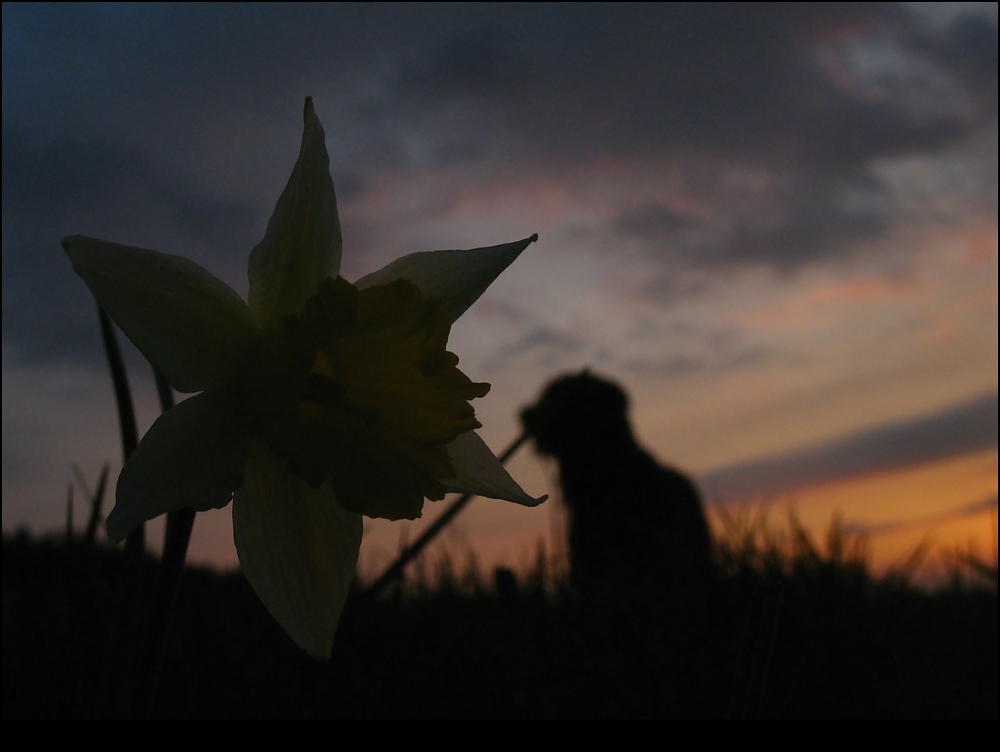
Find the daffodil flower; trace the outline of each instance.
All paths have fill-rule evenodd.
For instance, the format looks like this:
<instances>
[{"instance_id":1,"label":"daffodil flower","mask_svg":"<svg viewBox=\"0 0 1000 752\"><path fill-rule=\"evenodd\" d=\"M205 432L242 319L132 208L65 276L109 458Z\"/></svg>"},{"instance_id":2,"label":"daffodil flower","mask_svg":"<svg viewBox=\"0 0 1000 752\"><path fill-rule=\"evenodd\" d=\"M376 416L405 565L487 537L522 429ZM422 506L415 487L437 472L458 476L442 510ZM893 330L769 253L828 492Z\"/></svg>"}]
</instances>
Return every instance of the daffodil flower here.
<instances>
[{"instance_id":1,"label":"daffodil flower","mask_svg":"<svg viewBox=\"0 0 1000 752\"><path fill-rule=\"evenodd\" d=\"M466 251L439 251L407 255L352 284L339 277L342 239L324 132L308 98L300 154L262 240L249 255L249 302L203 268L184 258L75 235L62 241L73 266L114 321L178 392L197 393L166 412L153 424L123 468L106 529L119 542L142 522L179 508L218 509L233 501L234 537L243 572L264 604L293 640L312 655L327 659L355 568L362 535L362 515L392 519L419 517L425 499L438 500L448 492L469 492L531 506L540 503L521 489L474 431L480 426L468 401L485 395L490 385L473 382L457 368L458 358L445 349L451 325L537 236L514 243Z\"/></svg>"}]
</instances>

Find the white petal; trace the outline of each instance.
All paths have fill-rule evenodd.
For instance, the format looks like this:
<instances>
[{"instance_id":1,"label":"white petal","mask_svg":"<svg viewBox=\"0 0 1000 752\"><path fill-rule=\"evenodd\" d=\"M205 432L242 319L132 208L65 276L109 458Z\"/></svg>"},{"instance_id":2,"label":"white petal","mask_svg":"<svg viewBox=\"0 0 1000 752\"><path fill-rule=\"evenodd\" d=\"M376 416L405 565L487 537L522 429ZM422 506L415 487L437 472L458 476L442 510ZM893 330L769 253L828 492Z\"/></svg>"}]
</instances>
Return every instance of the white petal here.
<instances>
[{"instance_id":1,"label":"white petal","mask_svg":"<svg viewBox=\"0 0 1000 752\"><path fill-rule=\"evenodd\" d=\"M316 490L285 471L284 464L259 445L252 444L246 470L246 484L236 494L233 511L235 541L243 572L264 605L294 641L311 655L324 660L329 658L336 629L355 569L362 537L362 516L347 511L336 502L328 484Z\"/></svg>"},{"instance_id":2,"label":"white petal","mask_svg":"<svg viewBox=\"0 0 1000 752\"><path fill-rule=\"evenodd\" d=\"M513 479L481 438L473 430L461 435L447 446L457 477L442 481L449 492L470 493L491 498L501 499L528 506L537 506L547 499L547 495L536 499L527 494Z\"/></svg>"},{"instance_id":3,"label":"white petal","mask_svg":"<svg viewBox=\"0 0 1000 752\"><path fill-rule=\"evenodd\" d=\"M197 264L185 258L79 236L63 239L63 245L77 272L86 282L100 305L154 366L160 369L174 388L183 392L200 391L222 385L233 373L258 338L256 326L248 308L236 292Z\"/></svg>"},{"instance_id":4,"label":"white petal","mask_svg":"<svg viewBox=\"0 0 1000 752\"><path fill-rule=\"evenodd\" d=\"M115 540L123 540L134 527L167 512L187 507L203 510L225 506L241 483L248 445L249 429L242 418L235 397L216 390L197 395L181 402L159 417L143 438L126 463L118 481L115 506L107 520L108 535Z\"/></svg>"},{"instance_id":5,"label":"white petal","mask_svg":"<svg viewBox=\"0 0 1000 752\"><path fill-rule=\"evenodd\" d=\"M314 294L321 279L339 274L342 240L334 188L330 174L324 131L315 113L311 98L306 98L304 129L299 156L289 180L269 221L264 238L252 251L249 262L249 303L259 322L267 327L277 325L286 315L297 315L305 301Z\"/></svg>"},{"instance_id":6,"label":"white petal","mask_svg":"<svg viewBox=\"0 0 1000 752\"><path fill-rule=\"evenodd\" d=\"M357 287L364 288L389 282L399 278L405 278L415 282L425 295L436 297L443 300L454 321L472 305L488 287L538 236L534 235L527 239L498 246L468 250L451 250L415 253L400 258L385 267L358 280Z\"/></svg>"}]
</instances>

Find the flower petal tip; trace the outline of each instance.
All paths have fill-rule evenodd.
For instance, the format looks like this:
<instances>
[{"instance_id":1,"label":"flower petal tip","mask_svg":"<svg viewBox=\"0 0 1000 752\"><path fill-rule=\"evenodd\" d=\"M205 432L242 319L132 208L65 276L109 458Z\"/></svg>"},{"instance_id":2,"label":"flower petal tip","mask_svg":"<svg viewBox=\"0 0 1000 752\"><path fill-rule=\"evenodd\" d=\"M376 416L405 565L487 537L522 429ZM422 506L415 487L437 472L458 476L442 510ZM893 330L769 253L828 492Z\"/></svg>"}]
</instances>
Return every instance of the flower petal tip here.
<instances>
[{"instance_id":1,"label":"flower petal tip","mask_svg":"<svg viewBox=\"0 0 1000 752\"><path fill-rule=\"evenodd\" d=\"M507 501L528 507L536 507L548 499L546 495L536 498L527 494L511 476L481 438L473 431L468 431L447 446L455 469L455 476L443 482L449 492L468 493Z\"/></svg>"},{"instance_id":2,"label":"flower petal tip","mask_svg":"<svg viewBox=\"0 0 1000 752\"><path fill-rule=\"evenodd\" d=\"M539 240L539 235L535 233L530 236L514 243L510 243L507 247L514 251L518 255L531 245Z\"/></svg>"},{"instance_id":3,"label":"flower petal tip","mask_svg":"<svg viewBox=\"0 0 1000 752\"><path fill-rule=\"evenodd\" d=\"M542 496L535 498L529 496L528 498L531 499L531 503L525 503L524 506L534 507L538 506L545 502L549 498L547 493L542 495Z\"/></svg>"},{"instance_id":4,"label":"flower petal tip","mask_svg":"<svg viewBox=\"0 0 1000 752\"><path fill-rule=\"evenodd\" d=\"M311 657L317 660L325 662L329 661L332 654L332 639L329 644L321 647L307 646L302 646L306 653Z\"/></svg>"},{"instance_id":5,"label":"flower petal tip","mask_svg":"<svg viewBox=\"0 0 1000 752\"><path fill-rule=\"evenodd\" d=\"M75 265L77 261L78 252L82 250L82 246L95 243L101 241L95 241L91 238L77 234L64 237L61 241L61 246L70 258L71 262Z\"/></svg>"},{"instance_id":6,"label":"flower petal tip","mask_svg":"<svg viewBox=\"0 0 1000 752\"><path fill-rule=\"evenodd\" d=\"M117 505L109 515L106 520L105 526L108 537L116 543L121 543L141 521L133 516L123 514Z\"/></svg>"},{"instance_id":7,"label":"flower petal tip","mask_svg":"<svg viewBox=\"0 0 1000 752\"><path fill-rule=\"evenodd\" d=\"M318 117L315 110L313 99L310 95L305 98L303 114L304 123L307 128L311 121L318 121ZM322 128L321 124L318 125Z\"/></svg>"},{"instance_id":8,"label":"flower petal tip","mask_svg":"<svg viewBox=\"0 0 1000 752\"><path fill-rule=\"evenodd\" d=\"M548 499L548 495L544 494L539 497L533 497L525 492L523 491L515 496L509 496L503 499L522 506L531 508L538 507Z\"/></svg>"}]
</instances>

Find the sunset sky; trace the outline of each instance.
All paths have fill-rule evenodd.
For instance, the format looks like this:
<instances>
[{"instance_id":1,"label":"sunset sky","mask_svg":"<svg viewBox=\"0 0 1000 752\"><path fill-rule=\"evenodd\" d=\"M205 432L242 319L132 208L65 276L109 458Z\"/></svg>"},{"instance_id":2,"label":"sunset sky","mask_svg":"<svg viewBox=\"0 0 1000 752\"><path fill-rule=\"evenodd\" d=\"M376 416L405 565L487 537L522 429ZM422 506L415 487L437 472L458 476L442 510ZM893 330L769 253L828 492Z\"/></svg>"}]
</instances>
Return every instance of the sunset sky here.
<instances>
[{"instance_id":1,"label":"sunset sky","mask_svg":"<svg viewBox=\"0 0 1000 752\"><path fill-rule=\"evenodd\" d=\"M973 544L992 561L997 535L998 293L998 3L822 3L209 5L3 4L3 405L3 530L59 531L75 463L92 485L103 463L122 464L117 421L92 298L59 246L62 236L78 233L191 257L245 296L247 255L259 240L298 153L304 96L311 95L326 131L344 236L343 274L351 281L410 251L484 246L541 236L452 329L451 344L467 374L494 387L476 406L484 438L497 453L520 433L517 414L556 375L589 367L629 390L636 433L654 455L696 477L709 507L733 512L768 505L778 521L792 504L803 522L821 534L837 514L850 531L869 534L877 565L887 567L926 540L942 549ZM524 449L509 467L529 492L554 496L537 510L478 499L443 538L454 552L474 551L483 564L524 565L562 529L555 470ZM228 566L236 562L228 510L198 516L190 559ZM367 526L361 566L370 575L390 560L403 534L413 540L420 525L373 521ZM151 373L130 348L130 372L143 431L157 415Z\"/></svg>"}]
</instances>

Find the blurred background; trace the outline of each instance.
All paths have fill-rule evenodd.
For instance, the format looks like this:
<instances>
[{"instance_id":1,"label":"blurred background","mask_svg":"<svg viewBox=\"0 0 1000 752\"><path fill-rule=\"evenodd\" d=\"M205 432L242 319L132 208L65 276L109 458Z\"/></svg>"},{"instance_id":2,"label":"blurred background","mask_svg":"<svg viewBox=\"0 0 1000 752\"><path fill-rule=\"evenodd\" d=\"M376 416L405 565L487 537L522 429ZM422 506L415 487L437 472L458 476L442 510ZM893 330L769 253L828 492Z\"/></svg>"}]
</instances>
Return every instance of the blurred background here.
<instances>
[{"instance_id":1,"label":"blurred background","mask_svg":"<svg viewBox=\"0 0 1000 752\"><path fill-rule=\"evenodd\" d=\"M326 131L344 235L343 275L351 281L409 251L488 246L538 233L540 238L453 328L450 345L468 376L494 386L476 406L485 440L498 453L521 432L516 414L556 375L589 367L629 389L638 438L654 455L696 477L711 514L767 508L778 521L793 507L805 528L822 533L838 514L846 531L869 535L876 569L902 561L922 543L941 551L972 548L995 563L997 525L998 249L997 3L826 3L202 5L4 4L2 13L3 531L61 532L74 464L92 486L106 461L115 478L122 462L116 415L93 302L58 245L75 232L191 257L245 296L247 254L259 240L298 153L303 97L312 95ZM451 553L521 570L533 564L540 543L558 552L563 528L555 469L523 449L509 467L529 492L555 497L537 510L477 499L441 539ZM228 510L198 516L189 560L231 569L236 562ZM368 521L360 567L365 578L377 574L422 525ZM132 349L127 350L142 431L158 414L152 376Z\"/></svg>"}]
</instances>

